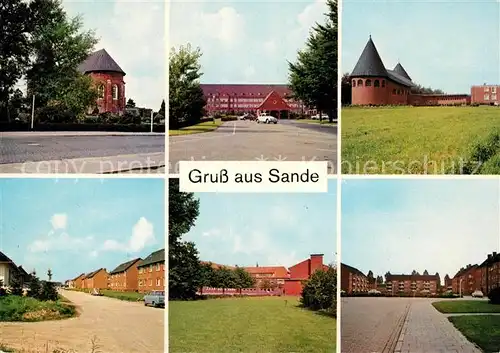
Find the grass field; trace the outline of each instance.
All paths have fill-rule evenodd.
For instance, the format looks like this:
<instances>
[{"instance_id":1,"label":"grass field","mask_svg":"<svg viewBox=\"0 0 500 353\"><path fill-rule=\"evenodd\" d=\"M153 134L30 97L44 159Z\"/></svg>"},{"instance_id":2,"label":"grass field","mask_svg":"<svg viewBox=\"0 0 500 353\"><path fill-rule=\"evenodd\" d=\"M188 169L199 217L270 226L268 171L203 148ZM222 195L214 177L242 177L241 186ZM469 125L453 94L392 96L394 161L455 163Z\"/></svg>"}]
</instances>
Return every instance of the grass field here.
<instances>
[{"instance_id":1,"label":"grass field","mask_svg":"<svg viewBox=\"0 0 500 353\"><path fill-rule=\"evenodd\" d=\"M194 125L186 127L176 130L169 130L169 136L184 135L194 134L208 132L213 131L219 127L222 123L221 119L216 119L214 124L214 121L204 122Z\"/></svg>"},{"instance_id":2,"label":"grass field","mask_svg":"<svg viewBox=\"0 0 500 353\"><path fill-rule=\"evenodd\" d=\"M459 300L455 301L443 301L431 303L435 308L442 313L500 313L500 305L489 304L487 300L482 301L476 300Z\"/></svg>"},{"instance_id":3,"label":"grass field","mask_svg":"<svg viewBox=\"0 0 500 353\"><path fill-rule=\"evenodd\" d=\"M446 174L453 165L462 158L468 159L473 145L478 141L482 141L494 132L500 130L500 108L496 107L389 107L385 108L342 108L341 120L342 172L347 174ZM500 151L497 150L496 164L500 162Z\"/></svg>"},{"instance_id":4,"label":"grass field","mask_svg":"<svg viewBox=\"0 0 500 353\"><path fill-rule=\"evenodd\" d=\"M473 316L457 316L449 317L450 322L470 341L476 343L485 352L500 352L500 316L486 315L475 315Z\"/></svg>"},{"instance_id":5,"label":"grass field","mask_svg":"<svg viewBox=\"0 0 500 353\"><path fill-rule=\"evenodd\" d=\"M298 299L294 297L262 297L256 298L216 299L185 302L169 301L169 345L171 353L189 352L194 353L216 352L221 353L239 352L244 353L276 353L280 352L323 353L335 352L336 346L336 322L334 318L304 309L298 307Z\"/></svg>"},{"instance_id":6,"label":"grass field","mask_svg":"<svg viewBox=\"0 0 500 353\"><path fill-rule=\"evenodd\" d=\"M34 298L9 295L7 296L0 297L0 321L27 321L32 322L37 321L54 320L68 318L76 315L76 310L73 306L69 304L67 300L54 302L50 301L40 301Z\"/></svg>"},{"instance_id":7,"label":"grass field","mask_svg":"<svg viewBox=\"0 0 500 353\"><path fill-rule=\"evenodd\" d=\"M144 296L144 294L133 292L124 292L109 290L101 290L100 293L104 296L121 300L129 301L133 301L134 302L143 300Z\"/></svg>"}]
</instances>

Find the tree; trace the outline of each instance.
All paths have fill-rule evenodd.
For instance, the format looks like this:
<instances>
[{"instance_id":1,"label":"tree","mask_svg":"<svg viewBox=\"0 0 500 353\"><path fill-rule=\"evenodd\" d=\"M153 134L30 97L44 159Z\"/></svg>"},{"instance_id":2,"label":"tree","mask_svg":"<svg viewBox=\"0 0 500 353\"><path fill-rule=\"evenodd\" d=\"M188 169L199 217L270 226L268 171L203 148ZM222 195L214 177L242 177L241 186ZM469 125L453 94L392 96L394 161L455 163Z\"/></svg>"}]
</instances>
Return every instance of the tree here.
<instances>
[{"instance_id":1,"label":"tree","mask_svg":"<svg viewBox=\"0 0 500 353\"><path fill-rule=\"evenodd\" d=\"M48 281L42 281L41 289L39 298L40 300L49 301L55 301L58 299L58 295L57 291L55 287L55 283L51 281L52 277L52 272L49 268L47 272Z\"/></svg>"},{"instance_id":2,"label":"tree","mask_svg":"<svg viewBox=\"0 0 500 353\"><path fill-rule=\"evenodd\" d=\"M47 276L48 277L48 281L51 281L52 279L52 273L51 269L48 269Z\"/></svg>"},{"instance_id":3,"label":"tree","mask_svg":"<svg viewBox=\"0 0 500 353\"><path fill-rule=\"evenodd\" d=\"M200 71L201 67L199 61L202 55L199 48L193 50L189 44L185 46L181 46L177 51L174 47L170 53L169 64L169 129L179 129L180 127L193 125L199 122L203 116L206 103L203 92L200 85L199 80L202 75Z\"/></svg>"},{"instance_id":4,"label":"tree","mask_svg":"<svg viewBox=\"0 0 500 353\"><path fill-rule=\"evenodd\" d=\"M201 264L200 286L200 293L203 294L203 288L206 287L216 287L214 284L214 279L215 273L214 268L213 268L211 263L205 263Z\"/></svg>"},{"instance_id":5,"label":"tree","mask_svg":"<svg viewBox=\"0 0 500 353\"><path fill-rule=\"evenodd\" d=\"M240 267L236 267L234 271L234 275L235 281L234 280L235 288L239 289L241 295L242 289L251 288L255 285L255 280L245 269Z\"/></svg>"},{"instance_id":6,"label":"tree","mask_svg":"<svg viewBox=\"0 0 500 353\"><path fill-rule=\"evenodd\" d=\"M412 275L417 275L417 271L415 270L413 270L411 274Z\"/></svg>"},{"instance_id":7,"label":"tree","mask_svg":"<svg viewBox=\"0 0 500 353\"><path fill-rule=\"evenodd\" d=\"M21 275L18 271L14 271L11 273L10 286L10 294L13 295L19 296L23 296L23 291L22 284Z\"/></svg>"},{"instance_id":8,"label":"tree","mask_svg":"<svg viewBox=\"0 0 500 353\"><path fill-rule=\"evenodd\" d=\"M31 297L35 298L39 298L41 293L41 286L40 281L36 274L36 270L31 273L31 278L28 295Z\"/></svg>"},{"instance_id":9,"label":"tree","mask_svg":"<svg viewBox=\"0 0 500 353\"><path fill-rule=\"evenodd\" d=\"M225 289L230 288L235 288L236 284L236 279L234 275L233 271L232 271L226 267L222 266L215 270L215 283L218 288L222 288L223 290L223 294L225 293Z\"/></svg>"},{"instance_id":10,"label":"tree","mask_svg":"<svg viewBox=\"0 0 500 353\"><path fill-rule=\"evenodd\" d=\"M199 214L199 200L195 199L193 194L180 192L178 179L170 179L169 182L169 291L169 298L174 299L195 299L197 291L203 283L203 270L198 257L198 252L194 244L195 243L182 241L181 237L188 232L195 222Z\"/></svg>"},{"instance_id":11,"label":"tree","mask_svg":"<svg viewBox=\"0 0 500 353\"><path fill-rule=\"evenodd\" d=\"M127 101L126 106L128 108L132 108L136 107L136 104L133 99L129 98Z\"/></svg>"},{"instance_id":12,"label":"tree","mask_svg":"<svg viewBox=\"0 0 500 353\"><path fill-rule=\"evenodd\" d=\"M0 297L3 296L5 296L7 294L5 289L4 286L3 280L0 279Z\"/></svg>"},{"instance_id":13,"label":"tree","mask_svg":"<svg viewBox=\"0 0 500 353\"><path fill-rule=\"evenodd\" d=\"M29 8L27 2L20 0L10 0L8 1L3 1L0 7L0 31L2 34L0 38L0 120L9 120L8 114L9 98L14 86L23 75L29 62L30 47L29 44L29 35L31 28L31 24L29 20L30 14Z\"/></svg>"},{"instance_id":14,"label":"tree","mask_svg":"<svg viewBox=\"0 0 500 353\"><path fill-rule=\"evenodd\" d=\"M337 289L337 271L333 266L329 266L327 270L318 270L313 273L310 279L305 282L302 293L301 302L304 306L313 310L328 310L335 313Z\"/></svg>"},{"instance_id":15,"label":"tree","mask_svg":"<svg viewBox=\"0 0 500 353\"><path fill-rule=\"evenodd\" d=\"M374 278L373 273L370 269L367 275L367 277L371 279Z\"/></svg>"},{"instance_id":16,"label":"tree","mask_svg":"<svg viewBox=\"0 0 500 353\"><path fill-rule=\"evenodd\" d=\"M385 275L384 277L385 279L386 284L388 281L388 277L392 274L388 271Z\"/></svg>"},{"instance_id":17,"label":"tree","mask_svg":"<svg viewBox=\"0 0 500 353\"><path fill-rule=\"evenodd\" d=\"M349 73L345 73L342 77L341 82L341 102L342 106L347 106L352 104L352 85Z\"/></svg>"},{"instance_id":18,"label":"tree","mask_svg":"<svg viewBox=\"0 0 500 353\"><path fill-rule=\"evenodd\" d=\"M161 116L165 117L165 100L162 100L161 106L159 112L158 110L158 114L163 115Z\"/></svg>"},{"instance_id":19,"label":"tree","mask_svg":"<svg viewBox=\"0 0 500 353\"><path fill-rule=\"evenodd\" d=\"M289 78L290 86L293 92L294 98L301 100L309 107L314 107L321 112L327 112L331 123L336 114L337 102L337 56L338 58L337 45L338 34L337 27L338 23L337 0L327 0L327 5L330 11L326 14L327 18L326 24L322 25L318 24L314 27L306 43L306 48L298 53L297 59L297 63L289 63Z\"/></svg>"},{"instance_id":20,"label":"tree","mask_svg":"<svg viewBox=\"0 0 500 353\"><path fill-rule=\"evenodd\" d=\"M97 97L97 91L90 77L85 76L76 69L89 55L98 41L93 31L81 32L83 23L81 17L69 18L64 9L60 0L35 0L30 3L30 8L32 12L33 31L31 33L31 42L33 61L26 74L29 95L36 95L38 105L44 106L52 100L54 105L61 105L73 111L76 116L82 115L95 101Z\"/></svg>"},{"instance_id":21,"label":"tree","mask_svg":"<svg viewBox=\"0 0 500 353\"><path fill-rule=\"evenodd\" d=\"M381 276L377 276L377 283L382 284L384 283L384 278Z\"/></svg>"},{"instance_id":22,"label":"tree","mask_svg":"<svg viewBox=\"0 0 500 353\"><path fill-rule=\"evenodd\" d=\"M260 288L264 290L269 290L273 288L272 284L269 279L264 279L260 284Z\"/></svg>"}]
</instances>

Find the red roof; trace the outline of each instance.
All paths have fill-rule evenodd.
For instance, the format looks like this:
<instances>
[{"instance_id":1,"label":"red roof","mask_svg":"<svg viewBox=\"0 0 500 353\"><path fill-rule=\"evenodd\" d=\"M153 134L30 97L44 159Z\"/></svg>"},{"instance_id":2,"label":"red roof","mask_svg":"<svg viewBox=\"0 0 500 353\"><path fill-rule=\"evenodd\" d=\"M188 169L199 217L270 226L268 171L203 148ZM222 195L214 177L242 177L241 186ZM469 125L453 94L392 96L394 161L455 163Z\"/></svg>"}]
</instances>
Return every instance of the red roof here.
<instances>
[{"instance_id":1,"label":"red roof","mask_svg":"<svg viewBox=\"0 0 500 353\"><path fill-rule=\"evenodd\" d=\"M200 84L205 96L216 95L252 96L263 97L267 96L270 92L274 91L282 97L291 96L291 91L286 84Z\"/></svg>"},{"instance_id":2,"label":"red roof","mask_svg":"<svg viewBox=\"0 0 500 353\"><path fill-rule=\"evenodd\" d=\"M215 263L205 261L201 261L201 264L210 264L213 269L218 269L224 267L229 269L233 269L236 267L231 266L223 265Z\"/></svg>"},{"instance_id":3,"label":"red roof","mask_svg":"<svg viewBox=\"0 0 500 353\"><path fill-rule=\"evenodd\" d=\"M288 271L284 266L274 267L262 267L258 266L260 267L243 267L248 273L256 275L257 274L272 274L273 279L274 278L288 278L289 274L288 275Z\"/></svg>"},{"instance_id":4,"label":"red roof","mask_svg":"<svg viewBox=\"0 0 500 353\"><path fill-rule=\"evenodd\" d=\"M290 107L288 105L282 98L279 94L274 91L271 91L257 109L261 110L278 111L286 110L290 110Z\"/></svg>"}]
</instances>

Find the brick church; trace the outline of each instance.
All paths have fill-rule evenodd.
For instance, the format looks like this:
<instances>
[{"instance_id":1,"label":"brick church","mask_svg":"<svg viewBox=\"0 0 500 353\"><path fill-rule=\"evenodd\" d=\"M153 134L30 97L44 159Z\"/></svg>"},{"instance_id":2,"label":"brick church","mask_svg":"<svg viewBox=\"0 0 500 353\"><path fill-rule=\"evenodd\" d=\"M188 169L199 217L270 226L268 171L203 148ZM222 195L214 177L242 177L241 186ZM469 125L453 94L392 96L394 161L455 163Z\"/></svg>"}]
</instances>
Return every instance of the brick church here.
<instances>
[{"instance_id":1,"label":"brick church","mask_svg":"<svg viewBox=\"0 0 500 353\"><path fill-rule=\"evenodd\" d=\"M416 86L403 66L400 62L392 69L386 69L370 35L370 37L358 61L350 75L352 90L352 105L412 105L417 106L466 105L470 104L471 100L470 95L464 94L425 94L413 93L412 90Z\"/></svg>"},{"instance_id":2,"label":"brick church","mask_svg":"<svg viewBox=\"0 0 500 353\"><path fill-rule=\"evenodd\" d=\"M91 76L97 86L98 94L98 98L96 104L99 113L109 112L115 114L121 115L124 113L126 104L125 91L125 84L124 79L125 73L116 62L108 53L104 48L91 54L77 69L82 73ZM93 113L95 108L93 107L89 113Z\"/></svg>"}]
</instances>

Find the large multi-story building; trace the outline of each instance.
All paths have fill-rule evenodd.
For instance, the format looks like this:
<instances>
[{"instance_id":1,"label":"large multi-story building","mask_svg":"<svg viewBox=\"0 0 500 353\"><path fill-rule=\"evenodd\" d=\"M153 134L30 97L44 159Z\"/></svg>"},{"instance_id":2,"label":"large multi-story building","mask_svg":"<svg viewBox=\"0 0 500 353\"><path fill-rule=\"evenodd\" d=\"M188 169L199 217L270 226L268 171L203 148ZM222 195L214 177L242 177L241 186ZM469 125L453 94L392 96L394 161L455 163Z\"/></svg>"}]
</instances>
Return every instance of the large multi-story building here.
<instances>
[{"instance_id":1,"label":"large multi-story building","mask_svg":"<svg viewBox=\"0 0 500 353\"><path fill-rule=\"evenodd\" d=\"M477 264L473 265L469 264L458 271L452 279L452 289L453 293L461 295L471 295L475 291L481 289L481 270Z\"/></svg>"},{"instance_id":2,"label":"large multi-story building","mask_svg":"<svg viewBox=\"0 0 500 353\"><path fill-rule=\"evenodd\" d=\"M93 114L96 107L99 113L104 113L108 112L121 115L125 112L126 103L125 92L125 84L124 79L125 73L112 57L108 53L104 48L91 54L78 68L80 72L91 77L97 86L98 96L95 107L89 107L89 113Z\"/></svg>"},{"instance_id":3,"label":"large multi-story building","mask_svg":"<svg viewBox=\"0 0 500 353\"><path fill-rule=\"evenodd\" d=\"M485 105L500 105L500 85L489 85L485 84L481 86L471 86L471 102L473 103Z\"/></svg>"},{"instance_id":4,"label":"large multi-story building","mask_svg":"<svg viewBox=\"0 0 500 353\"><path fill-rule=\"evenodd\" d=\"M287 85L280 84L201 84L202 89L207 103L205 108L208 115L221 114L229 114L252 113L267 112L279 118L284 118L288 117L290 113L301 114L313 114L317 111L308 108L300 101L295 100L292 96L292 92Z\"/></svg>"},{"instance_id":5,"label":"large multi-story building","mask_svg":"<svg viewBox=\"0 0 500 353\"><path fill-rule=\"evenodd\" d=\"M482 262L479 266L481 279L481 291L485 294L489 293L494 288L500 287L500 255L496 252L491 253L493 254L488 254L487 259Z\"/></svg>"},{"instance_id":6,"label":"large multi-story building","mask_svg":"<svg viewBox=\"0 0 500 353\"><path fill-rule=\"evenodd\" d=\"M412 89L416 86L407 72L399 62L393 69L387 69L383 63L381 58L370 35L370 37L358 61L350 75L352 91L352 105L413 105L418 106L431 105L466 105L471 103L471 96L467 94L421 94L413 93Z\"/></svg>"},{"instance_id":7,"label":"large multi-story building","mask_svg":"<svg viewBox=\"0 0 500 353\"><path fill-rule=\"evenodd\" d=\"M150 254L143 260L138 263L138 291L142 293L155 290L165 290L165 249L161 249Z\"/></svg>"},{"instance_id":8,"label":"large multi-story building","mask_svg":"<svg viewBox=\"0 0 500 353\"><path fill-rule=\"evenodd\" d=\"M418 296L423 295L434 295L440 292L440 276L436 273L435 275L421 274L413 274L409 275L403 274L386 274L386 294L393 295L397 295L401 294Z\"/></svg>"},{"instance_id":9,"label":"large multi-story building","mask_svg":"<svg viewBox=\"0 0 500 353\"><path fill-rule=\"evenodd\" d=\"M137 265L143 259L137 258L121 264L109 273L109 288L113 290L120 291L138 291L138 269Z\"/></svg>"},{"instance_id":10,"label":"large multi-story building","mask_svg":"<svg viewBox=\"0 0 500 353\"><path fill-rule=\"evenodd\" d=\"M340 272L341 280L341 290L348 294L367 293L370 289L370 284L367 276L363 274L360 270L351 266L342 263Z\"/></svg>"},{"instance_id":11,"label":"large multi-story building","mask_svg":"<svg viewBox=\"0 0 500 353\"><path fill-rule=\"evenodd\" d=\"M101 268L88 274L83 278L82 283L82 288L87 290L98 289L108 289L108 274L106 268Z\"/></svg>"}]
</instances>

